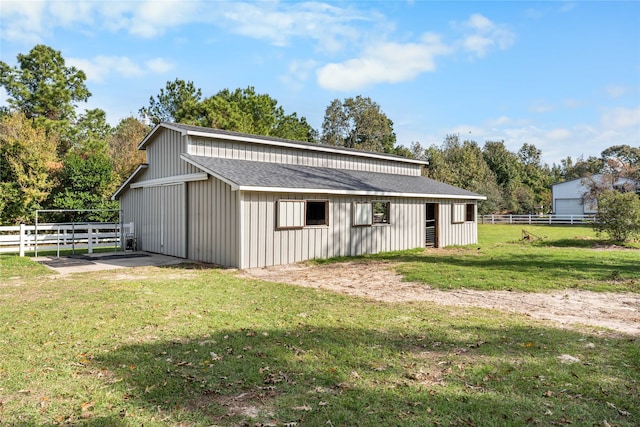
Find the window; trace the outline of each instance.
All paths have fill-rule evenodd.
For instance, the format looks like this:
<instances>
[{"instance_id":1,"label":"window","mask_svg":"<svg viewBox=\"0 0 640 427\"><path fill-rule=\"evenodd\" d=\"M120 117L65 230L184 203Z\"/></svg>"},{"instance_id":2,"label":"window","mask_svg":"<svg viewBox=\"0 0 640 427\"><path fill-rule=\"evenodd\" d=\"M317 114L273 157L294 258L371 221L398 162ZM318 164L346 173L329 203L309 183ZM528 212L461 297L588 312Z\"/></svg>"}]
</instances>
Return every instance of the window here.
<instances>
[{"instance_id":1,"label":"window","mask_svg":"<svg viewBox=\"0 0 640 427\"><path fill-rule=\"evenodd\" d=\"M306 206L305 225L328 225L328 201L307 201Z\"/></svg>"},{"instance_id":2,"label":"window","mask_svg":"<svg viewBox=\"0 0 640 427\"><path fill-rule=\"evenodd\" d=\"M302 228L304 225L304 216L305 208L304 210L305 201L301 200L279 200L277 204L277 228L285 229L286 228Z\"/></svg>"},{"instance_id":3,"label":"window","mask_svg":"<svg viewBox=\"0 0 640 427\"><path fill-rule=\"evenodd\" d=\"M475 205L473 204L454 203L452 206L452 223L458 223L471 222L475 221Z\"/></svg>"},{"instance_id":4,"label":"window","mask_svg":"<svg viewBox=\"0 0 640 427\"><path fill-rule=\"evenodd\" d=\"M373 224L389 224L389 218L390 202L372 201L373 219Z\"/></svg>"},{"instance_id":5,"label":"window","mask_svg":"<svg viewBox=\"0 0 640 427\"><path fill-rule=\"evenodd\" d=\"M367 202L354 202L353 207L353 226L368 226L372 224L372 211L371 204Z\"/></svg>"},{"instance_id":6,"label":"window","mask_svg":"<svg viewBox=\"0 0 640 427\"><path fill-rule=\"evenodd\" d=\"M283 200L277 201L277 228L282 229L303 228L304 226L323 225L328 225L328 201Z\"/></svg>"},{"instance_id":7,"label":"window","mask_svg":"<svg viewBox=\"0 0 640 427\"><path fill-rule=\"evenodd\" d=\"M376 201L372 202L353 202L353 226L370 226L376 224L390 224L390 202L382 201Z\"/></svg>"},{"instance_id":8,"label":"window","mask_svg":"<svg viewBox=\"0 0 640 427\"><path fill-rule=\"evenodd\" d=\"M462 223L465 221L466 213L466 205L461 203L456 203L452 204L452 223Z\"/></svg>"},{"instance_id":9,"label":"window","mask_svg":"<svg viewBox=\"0 0 640 427\"><path fill-rule=\"evenodd\" d=\"M473 204L466 204L466 221L471 222L475 221L475 205Z\"/></svg>"}]
</instances>

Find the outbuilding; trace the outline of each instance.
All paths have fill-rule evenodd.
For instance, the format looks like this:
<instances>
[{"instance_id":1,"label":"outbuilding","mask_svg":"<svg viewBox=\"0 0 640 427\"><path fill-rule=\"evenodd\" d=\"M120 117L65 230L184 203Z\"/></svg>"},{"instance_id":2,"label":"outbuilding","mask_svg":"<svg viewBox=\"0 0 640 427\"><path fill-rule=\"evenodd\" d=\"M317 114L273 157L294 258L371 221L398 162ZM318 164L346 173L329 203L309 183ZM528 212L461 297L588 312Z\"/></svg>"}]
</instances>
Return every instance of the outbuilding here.
<instances>
[{"instance_id":1,"label":"outbuilding","mask_svg":"<svg viewBox=\"0 0 640 427\"><path fill-rule=\"evenodd\" d=\"M640 183L626 177L614 178L608 175L599 174L586 177L574 179L558 183L552 185L552 207L554 215L593 215L597 213L597 202L594 200L589 200L587 196L590 185L621 191L636 191L640 190Z\"/></svg>"},{"instance_id":2,"label":"outbuilding","mask_svg":"<svg viewBox=\"0 0 640 427\"><path fill-rule=\"evenodd\" d=\"M293 141L180 124L160 123L146 136L138 148L146 151L147 163L139 166L111 198L120 201L123 223L133 222L138 249L231 267L251 268L293 263L309 259L360 255L430 246L439 247L477 243L477 204L484 196L420 176L425 162L393 155L367 152L333 146Z\"/></svg>"}]
</instances>

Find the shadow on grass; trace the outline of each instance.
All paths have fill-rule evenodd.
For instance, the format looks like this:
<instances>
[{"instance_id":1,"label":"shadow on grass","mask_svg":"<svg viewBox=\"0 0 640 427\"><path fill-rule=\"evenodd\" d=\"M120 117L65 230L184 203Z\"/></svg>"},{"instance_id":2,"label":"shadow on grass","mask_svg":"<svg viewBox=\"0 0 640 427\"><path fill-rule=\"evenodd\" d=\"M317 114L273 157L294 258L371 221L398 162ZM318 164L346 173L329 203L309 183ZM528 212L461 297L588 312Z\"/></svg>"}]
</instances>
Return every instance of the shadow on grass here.
<instances>
[{"instance_id":1,"label":"shadow on grass","mask_svg":"<svg viewBox=\"0 0 640 427\"><path fill-rule=\"evenodd\" d=\"M623 339L607 341L616 349L603 356L596 349L597 357L604 357L607 368L600 370L601 361L592 360L568 368L556 359L563 353L584 350L583 335L571 332L521 326L500 329L475 327L462 331L425 329L422 334L405 334L400 330L383 331L353 328L318 328L313 325L299 324L295 327L269 330L223 330L205 336L125 345L96 357L92 362L116 378L111 385L136 410L143 410L172 422L183 421L193 425L302 425L306 426L349 425L493 425L557 424L568 418L591 426L602 419L626 421L614 408L629 408L638 397L638 389L623 371L640 369L639 354L630 354L632 344ZM626 391L601 385L605 377ZM467 339L454 339L455 332L463 332ZM619 356L626 361L628 368L620 368Z\"/></svg>"},{"instance_id":2,"label":"shadow on grass","mask_svg":"<svg viewBox=\"0 0 640 427\"><path fill-rule=\"evenodd\" d=\"M421 282L434 286L441 286L438 280L453 284L452 279L459 279L467 288L498 289L516 289L533 291L547 289L558 289L578 286L597 290L599 285L611 284L606 290L640 292L640 274L637 258L627 255L633 255L635 250L608 251L588 250L583 251L568 247L559 247L555 250L526 245L517 245L511 250L482 250L479 246L426 251L422 249L378 254L352 258L339 258L313 263L320 264L345 261L366 262L373 260L403 264L400 270L407 280ZM486 278L484 283L474 284L481 276Z\"/></svg>"}]
</instances>

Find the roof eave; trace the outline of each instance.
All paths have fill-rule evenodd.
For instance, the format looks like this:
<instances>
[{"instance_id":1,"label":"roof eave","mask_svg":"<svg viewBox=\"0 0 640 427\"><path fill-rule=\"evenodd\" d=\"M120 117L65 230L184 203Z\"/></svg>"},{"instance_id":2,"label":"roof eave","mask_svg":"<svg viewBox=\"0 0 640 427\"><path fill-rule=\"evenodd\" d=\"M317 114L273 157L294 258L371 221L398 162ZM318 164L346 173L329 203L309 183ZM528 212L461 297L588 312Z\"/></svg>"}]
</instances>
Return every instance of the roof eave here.
<instances>
[{"instance_id":1,"label":"roof eave","mask_svg":"<svg viewBox=\"0 0 640 427\"><path fill-rule=\"evenodd\" d=\"M486 200L486 196L476 195L435 194L427 193L410 193L383 191L367 190L349 190L331 189L309 188L273 187L239 185L237 189L241 191L269 192L282 193L295 193L318 194L346 195L359 196L394 197L421 198L459 199L468 200Z\"/></svg>"},{"instance_id":2,"label":"roof eave","mask_svg":"<svg viewBox=\"0 0 640 427\"><path fill-rule=\"evenodd\" d=\"M141 172L143 170L148 168L148 163L144 163L139 165L129 177L116 191L111 197L111 200L116 200L119 196L130 184Z\"/></svg>"}]
</instances>

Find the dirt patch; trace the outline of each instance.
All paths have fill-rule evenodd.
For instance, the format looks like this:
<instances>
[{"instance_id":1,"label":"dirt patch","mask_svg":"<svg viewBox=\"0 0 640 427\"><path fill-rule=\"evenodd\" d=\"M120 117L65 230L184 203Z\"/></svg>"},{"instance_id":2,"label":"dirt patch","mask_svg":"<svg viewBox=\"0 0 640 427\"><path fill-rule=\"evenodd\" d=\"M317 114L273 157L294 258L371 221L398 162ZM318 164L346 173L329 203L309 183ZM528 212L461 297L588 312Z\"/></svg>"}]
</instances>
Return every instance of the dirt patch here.
<instances>
[{"instance_id":1,"label":"dirt patch","mask_svg":"<svg viewBox=\"0 0 640 427\"><path fill-rule=\"evenodd\" d=\"M595 292L579 290L566 290L544 293L535 293L508 291L484 291L460 289L456 290L439 290L420 283L402 281L402 276L395 272L396 263L371 261L338 263L317 266L305 264L298 264L246 270L240 273L248 277L277 282L288 283L391 302L428 301L443 305L486 308L525 314L533 318L554 321L564 325L582 324L606 328L632 335L640 336L640 294L624 293Z\"/></svg>"}]
</instances>

